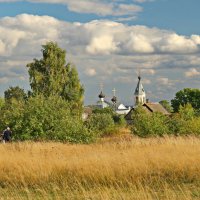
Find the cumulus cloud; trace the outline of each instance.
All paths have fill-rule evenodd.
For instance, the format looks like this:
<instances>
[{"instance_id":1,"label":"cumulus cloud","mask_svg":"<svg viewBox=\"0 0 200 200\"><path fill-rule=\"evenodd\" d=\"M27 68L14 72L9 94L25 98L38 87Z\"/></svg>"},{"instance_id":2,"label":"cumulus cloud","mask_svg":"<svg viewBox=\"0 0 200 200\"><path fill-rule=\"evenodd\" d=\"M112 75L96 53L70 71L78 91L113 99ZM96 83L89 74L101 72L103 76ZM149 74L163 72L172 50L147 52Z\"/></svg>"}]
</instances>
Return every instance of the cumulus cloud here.
<instances>
[{"instance_id":1,"label":"cumulus cloud","mask_svg":"<svg viewBox=\"0 0 200 200\"><path fill-rule=\"evenodd\" d=\"M8 83L9 82L9 78L7 77L0 77L0 83L3 84Z\"/></svg>"},{"instance_id":2,"label":"cumulus cloud","mask_svg":"<svg viewBox=\"0 0 200 200\"><path fill-rule=\"evenodd\" d=\"M149 63L146 64L145 68L149 68L153 65L157 65L157 60L160 59L160 54L164 62L165 58L162 55L167 55L172 53L177 55L190 53L196 53L200 52L200 36L196 35L189 36L179 35L173 32L165 30L161 30L156 28L150 28L143 26L130 26L111 21L97 20L86 23L71 23L60 21L52 17L46 16L36 16L25 14L14 17L7 17L0 19L0 56L8 56L20 54L29 55L29 56L37 54L39 46L47 41L56 41L64 46L64 47L69 48L72 54L86 55L90 56L109 55L113 54L118 55L134 56L140 54L145 55L149 55ZM159 58L150 56L153 54L158 56Z\"/></svg>"},{"instance_id":3,"label":"cumulus cloud","mask_svg":"<svg viewBox=\"0 0 200 200\"><path fill-rule=\"evenodd\" d=\"M91 77L96 75L97 74L96 69L92 68L87 68L85 72L86 75L91 76Z\"/></svg>"},{"instance_id":4,"label":"cumulus cloud","mask_svg":"<svg viewBox=\"0 0 200 200\"><path fill-rule=\"evenodd\" d=\"M157 78L157 82L159 85L172 86L173 84L171 80L167 77L159 77L161 78Z\"/></svg>"},{"instance_id":5,"label":"cumulus cloud","mask_svg":"<svg viewBox=\"0 0 200 200\"><path fill-rule=\"evenodd\" d=\"M151 80L147 79L142 79L142 83L147 85L151 84Z\"/></svg>"},{"instance_id":6,"label":"cumulus cloud","mask_svg":"<svg viewBox=\"0 0 200 200\"><path fill-rule=\"evenodd\" d=\"M197 35L195 36L193 35L189 37L183 35L179 35L175 33L170 31L162 30L155 28L150 28L143 26L130 26L124 25L120 23L108 21L95 21L85 24L84 26L89 32L91 36L90 43L87 47L88 52L94 54L103 53L107 54L117 52L120 54L126 54L143 53L147 54L154 53L161 54L165 53L166 54L175 53L179 54L192 53L199 52L200 49L199 44L199 36ZM98 26L98 31L96 30Z\"/></svg>"},{"instance_id":7,"label":"cumulus cloud","mask_svg":"<svg viewBox=\"0 0 200 200\"><path fill-rule=\"evenodd\" d=\"M153 75L157 72L153 69L142 69L141 72L145 74Z\"/></svg>"},{"instance_id":8,"label":"cumulus cloud","mask_svg":"<svg viewBox=\"0 0 200 200\"><path fill-rule=\"evenodd\" d=\"M105 20L97 20L86 23L72 23L61 21L49 16L38 16L23 14L15 17L5 17L0 19L0 73L2 74L0 83L10 85L10 81L14 79L26 82L27 78L26 64L32 61L32 58L41 58L41 45L49 41L55 41L63 48L67 50L67 61L73 61L80 72L81 80L83 80L84 85L89 84L89 77L95 76L95 78L121 83L132 84L134 77L137 81L136 72L139 67L145 76L144 80L146 84L151 85L155 80L163 87L167 87L175 83L164 74L161 74L161 69L167 69L184 70L181 74L185 73L188 78L199 73L198 68L200 64L199 52L200 52L200 35L185 36L176 34L175 32L142 26L131 26L116 22ZM188 71L188 66L195 69Z\"/></svg>"},{"instance_id":9,"label":"cumulus cloud","mask_svg":"<svg viewBox=\"0 0 200 200\"><path fill-rule=\"evenodd\" d=\"M199 71L195 68L190 68L189 70L185 72L185 76L188 77L200 76L200 71Z\"/></svg>"}]
</instances>

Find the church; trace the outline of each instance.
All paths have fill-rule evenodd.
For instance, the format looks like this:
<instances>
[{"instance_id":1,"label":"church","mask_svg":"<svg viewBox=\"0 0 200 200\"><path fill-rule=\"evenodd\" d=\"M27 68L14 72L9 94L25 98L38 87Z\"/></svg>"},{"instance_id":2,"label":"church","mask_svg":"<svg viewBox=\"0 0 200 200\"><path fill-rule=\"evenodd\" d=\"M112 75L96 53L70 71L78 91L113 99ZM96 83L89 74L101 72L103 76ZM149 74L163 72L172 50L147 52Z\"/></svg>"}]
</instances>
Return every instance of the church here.
<instances>
[{"instance_id":1,"label":"church","mask_svg":"<svg viewBox=\"0 0 200 200\"><path fill-rule=\"evenodd\" d=\"M117 114L119 114L126 115L131 109L131 107L128 107L126 106L122 103L118 101L116 96L115 93L115 88L114 90L113 89L114 93L114 94L111 100L111 102L110 102L106 100L105 101L105 96L102 91L100 93L98 97L99 97L99 101L97 101L97 103L96 107L99 108L103 108L101 109L108 107L110 107L114 109Z\"/></svg>"},{"instance_id":2,"label":"church","mask_svg":"<svg viewBox=\"0 0 200 200\"><path fill-rule=\"evenodd\" d=\"M96 107L100 108L104 109L102 108L110 107L114 109L117 114L120 114L125 115L126 121L131 120L131 116L133 111L134 113L134 109L139 105L142 105L147 112L159 112L166 115L170 115L169 114L166 110L160 103L154 102L149 102L149 101L146 97L146 93L142 84L141 77L139 74L137 85L134 93L133 106L129 107L126 106L122 103L120 101L119 103L115 94L115 88L114 91L113 89L114 93L113 97L110 102L105 99L105 95L101 89L101 91L98 97L99 97L99 101L97 101L97 103Z\"/></svg>"}]
</instances>

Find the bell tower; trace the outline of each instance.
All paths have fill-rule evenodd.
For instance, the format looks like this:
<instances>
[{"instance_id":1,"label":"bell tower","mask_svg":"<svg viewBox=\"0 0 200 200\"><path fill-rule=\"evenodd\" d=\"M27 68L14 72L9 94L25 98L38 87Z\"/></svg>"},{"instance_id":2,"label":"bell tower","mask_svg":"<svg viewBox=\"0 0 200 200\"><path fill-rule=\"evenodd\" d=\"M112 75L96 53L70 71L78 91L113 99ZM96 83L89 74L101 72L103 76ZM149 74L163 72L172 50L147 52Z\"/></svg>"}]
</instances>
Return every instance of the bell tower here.
<instances>
[{"instance_id":1,"label":"bell tower","mask_svg":"<svg viewBox=\"0 0 200 200\"><path fill-rule=\"evenodd\" d=\"M141 77L139 74L138 79L138 81L137 86L135 90L134 96L134 100L135 106L139 104L143 104L146 103L146 95L145 91L141 82Z\"/></svg>"}]
</instances>

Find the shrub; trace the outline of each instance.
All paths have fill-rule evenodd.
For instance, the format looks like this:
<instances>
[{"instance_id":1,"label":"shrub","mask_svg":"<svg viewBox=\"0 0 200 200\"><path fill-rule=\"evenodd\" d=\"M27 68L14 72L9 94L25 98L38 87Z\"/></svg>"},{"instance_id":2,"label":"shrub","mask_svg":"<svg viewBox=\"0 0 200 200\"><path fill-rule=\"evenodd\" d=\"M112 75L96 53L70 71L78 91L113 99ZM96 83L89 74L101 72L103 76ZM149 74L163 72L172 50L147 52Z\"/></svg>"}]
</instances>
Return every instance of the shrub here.
<instances>
[{"instance_id":1,"label":"shrub","mask_svg":"<svg viewBox=\"0 0 200 200\"><path fill-rule=\"evenodd\" d=\"M102 135L109 132L110 131L114 128L114 121L111 115L110 114L102 113L103 114L98 113L96 114L92 114L86 123L87 127L91 130L96 132L98 135Z\"/></svg>"},{"instance_id":2,"label":"shrub","mask_svg":"<svg viewBox=\"0 0 200 200\"><path fill-rule=\"evenodd\" d=\"M41 96L32 97L25 103L18 102L18 105L12 104L4 108L1 114L1 122L12 127L14 134L15 132L14 138L18 140L54 140L61 141L76 142L80 143L82 142L87 143L93 140L94 136L93 132L87 129L84 125L81 119L77 115L71 115L70 104L61 98L62 97L52 96L46 98L40 95Z\"/></svg>"},{"instance_id":3,"label":"shrub","mask_svg":"<svg viewBox=\"0 0 200 200\"><path fill-rule=\"evenodd\" d=\"M191 104L187 103L187 104L183 106L181 104L179 107L179 112L181 119L185 120L189 120L193 118L195 115L195 111Z\"/></svg>"},{"instance_id":4,"label":"shrub","mask_svg":"<svg viewBox=\"0 0 200 200\"><path fill-rule=\"evenodd\" d=\"M169 121L168 125L171 133L175 134L176 135L183 135L196 134L196 135L200 134L200 118L196 116L195 117L195 112L192 106L188 102L188 104L179 107L179 113L173 115Z\"/></svg>"},{"instance_id":5,"label":"shrub","mask_svg":"<svg viewBox=\"0 0 200 200\"><path fill-rule=\"evenodd\" d=\"M200 118L196 118L198 117L191 119L192 120L187 120L183 121L182 119L182 121L179 132L180 135L200 135Z\"/></svg>"},{"instance_id":6,"label":"shrub","mask_svg":"<svg viewBox=\"0 0 200 200\"><path fill-rule=\"evenodd\" d=\"M114 113L113 109L111 107L107 107L105 108L101 109L103 108L96 108L92 110L94 111L91 111L95 114L110 114L112 116Z\"/></svg>"},{"instance_id":7,"label":"shrub","mask_svg":"<svg viewBox=\"0 0 200 200\"><path fill-rule=\"evenodd\" d=\"M161 136L169 133L169 130L166 124L167 119L163 114L159 113L147 113L142 106L138 106L138 108L136 108L134 113L133 114L133 124L131 128L132 133L142 137L153 136Z\"/></svg>"}]
</instances>

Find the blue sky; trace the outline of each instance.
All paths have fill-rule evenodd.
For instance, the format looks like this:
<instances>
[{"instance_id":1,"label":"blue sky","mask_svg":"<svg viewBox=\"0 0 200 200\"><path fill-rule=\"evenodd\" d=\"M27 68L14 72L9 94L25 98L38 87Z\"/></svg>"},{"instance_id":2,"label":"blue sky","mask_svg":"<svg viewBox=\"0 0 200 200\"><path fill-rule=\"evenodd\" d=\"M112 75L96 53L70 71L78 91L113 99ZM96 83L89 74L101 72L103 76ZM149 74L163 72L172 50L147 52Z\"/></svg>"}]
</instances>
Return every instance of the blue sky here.
<instances>
[{"instance_id":1,"label":"blue sky","mask_svg":"<svg viewBox=\"0 0 200 200\"><path fill-rule=\"evenodd\" d=\"M164 99L172 99L177 91L185 87L199 88L200 78L200 23L199 0L82 0L30 0L24 1L12 0L0 0L0 93L2 96L5 89L12 85L19 85L25 89L29 88L27 71L25 65L34 58L40 58L40 53L41 45L47 41L56 41L63 48L67 50L67 60L74 63L76 65L80 75L81 81L84 85L86 90L85 97L85 104L94 104L97 99L100 83L104 83L104 90L108 99L112 98L112 89L116 87L118 98L126 104L133 105L133 95L137 80L137 71L140 70L143 78L143 85L147 92L148 98L153 101L158 101Z\"/></svg>"}]
</instances>

